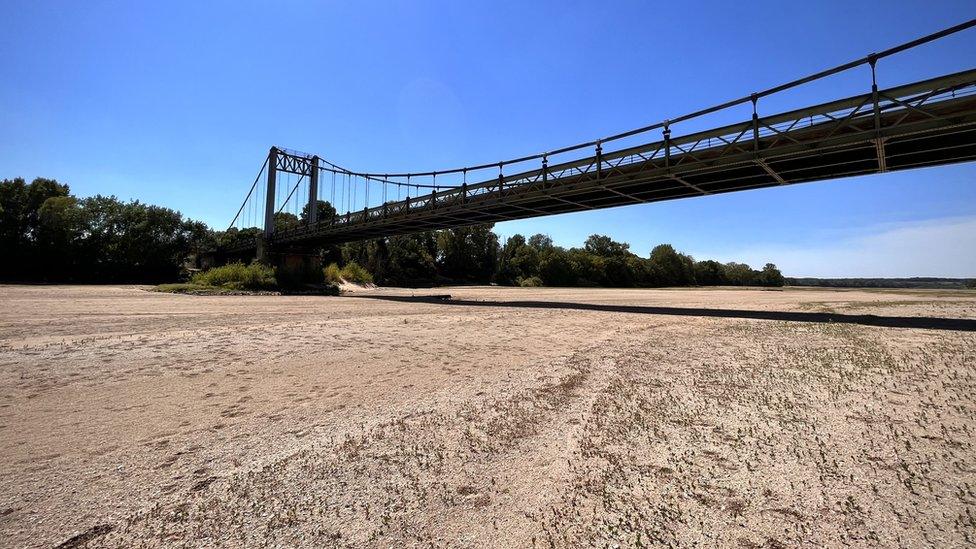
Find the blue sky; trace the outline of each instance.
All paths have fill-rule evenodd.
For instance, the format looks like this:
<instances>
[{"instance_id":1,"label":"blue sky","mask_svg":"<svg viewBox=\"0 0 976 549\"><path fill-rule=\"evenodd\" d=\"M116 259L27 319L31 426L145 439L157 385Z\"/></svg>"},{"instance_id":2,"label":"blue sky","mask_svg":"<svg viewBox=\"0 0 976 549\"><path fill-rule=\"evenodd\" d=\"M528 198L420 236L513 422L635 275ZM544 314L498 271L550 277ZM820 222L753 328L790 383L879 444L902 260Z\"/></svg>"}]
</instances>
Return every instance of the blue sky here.
<instances>
[{"instance_id":1,"label":"blue sky","mask_svg":"<svg viewBox=\"0 0 976 549\"><path fill-rule=\"evenodd\" d=\"M5 0L0 5L0 177L53 177L70 184L76 195L108 194L168 206L222 229L231 220L271 144L319 154L342 165L375 172L440 169L535 153L649 124L848 61L976 16L973 1L947 2L533 2L58 2ZM609 234L645 256L656 243L667 242L698 257L776 263L790 276L976 276L976 164L968 164L497 224L499 234L545 232L564 246L580 245L589 233ZM879 84L889 86L975 66L976 29L879 64ZM777 110L866 91L869 73L857 72L793 92L768 106Z\"/></svg>"}]
</instances>

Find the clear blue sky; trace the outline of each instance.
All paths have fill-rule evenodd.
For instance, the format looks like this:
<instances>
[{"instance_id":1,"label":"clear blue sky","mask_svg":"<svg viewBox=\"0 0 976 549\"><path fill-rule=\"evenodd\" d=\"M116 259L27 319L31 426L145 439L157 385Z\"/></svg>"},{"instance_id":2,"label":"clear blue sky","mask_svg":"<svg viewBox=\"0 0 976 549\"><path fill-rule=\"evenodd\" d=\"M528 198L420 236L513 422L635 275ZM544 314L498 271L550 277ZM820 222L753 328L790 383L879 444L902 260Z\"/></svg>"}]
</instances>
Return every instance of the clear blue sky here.
<instances>
[{"instance_id":1,"label":"clear blue sky","mask_svg":"<svg viewBox=\"0 0 976 549\"><path fill-rule=\"evenodd\" d=\"M68 183L77 195L109 194L167 206L221 229L230 221L271 144L312 152L351 168L375 171L439 169L539 152L653 123L862 56L976 16L974 2L618 2L132 2L6 1L0 5L0 177L53 177ZM499 234L547 232L562 246L578 245L591 233L609 234L645 256L656 243L668 242L696 257L778 263L788 275L853 276L976 276L976 163L497 224ZM880 85L887 86L976 66L976 30L878 65ZM867 90L867 71L795 92L776 107L791 107Z\"/></svg>"}]
</instances>

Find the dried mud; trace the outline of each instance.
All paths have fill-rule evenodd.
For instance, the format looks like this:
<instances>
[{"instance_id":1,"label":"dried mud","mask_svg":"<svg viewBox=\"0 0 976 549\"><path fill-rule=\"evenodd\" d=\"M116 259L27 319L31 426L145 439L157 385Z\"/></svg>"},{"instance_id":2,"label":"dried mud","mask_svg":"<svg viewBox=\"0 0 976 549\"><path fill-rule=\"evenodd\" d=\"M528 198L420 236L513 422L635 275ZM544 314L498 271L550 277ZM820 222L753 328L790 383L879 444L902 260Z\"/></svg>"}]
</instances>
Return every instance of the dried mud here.
<instances>
[{"instance_id":1,"label":"dried mud","mask_svg":"<svg viewBox=\"0 0 976 549\"><path fill-rule=\"evenodd\" d=\"M343 297L287 296L186 296L152 293L138 287L0 286L0 545L12 547L420 547L716 546L721 547L962 546L976 544L976 422L976 293L960 292L711 289L641 290L454 288L431 291L366 290ZM792 313L866 315L888 319L895 327L819 320ZM456 301L413 300L424 293L451 293Z\"/></svg>"}]
</instances>

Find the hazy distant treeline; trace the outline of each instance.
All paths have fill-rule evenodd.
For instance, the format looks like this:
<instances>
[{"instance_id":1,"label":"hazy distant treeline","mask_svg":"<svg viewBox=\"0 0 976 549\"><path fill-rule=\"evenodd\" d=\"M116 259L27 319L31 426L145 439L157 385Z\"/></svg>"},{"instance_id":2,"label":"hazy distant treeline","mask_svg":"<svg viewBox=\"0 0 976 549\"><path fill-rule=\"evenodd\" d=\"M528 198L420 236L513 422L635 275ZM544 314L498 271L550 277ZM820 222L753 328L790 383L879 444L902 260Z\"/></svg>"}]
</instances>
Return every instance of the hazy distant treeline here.
<instances>
[{"instance_id":1,"label":"hazy distant treeline","mask_svg":"<svg viewBox=\"0 0 976 549\"><path fill-rule=\"evenodd\" d=\"M788 285L795 286L835 287L840 288L905 288L928 289L953 289L976 288L976 279L943 278L933 277L889 278L816 278L808 277L798 278L790 277L785 280Z\"/></svg>"},{"instance_id":2,"label":"hazy distant treeline","mask_svg":"<svg viewBox=\"0 0 976 549\"><path fill-rule=\"evenodd\" d=\"M782 286L785 280L773 263L756 270L745 264L698 261L666 244L655 246L645 258L631 251L629 245L602 235L591 235L580 249L556 246L548 236L540 234L527 238L517 234L502 244L489 224L350 243L320 249L324 266L334 262L341 266L354 261L368 269L378 284L403 286L452 283L519 285L637 287L705 285L745 285ZM29 184L19 178L0 181L0 246L5 257L0 263L0 279L21 281L134 282L174 281L184 275L184 265L195 254L254 238L259 229L213 231L203 223L190 220L171 209L101 196L80 199L71 195L68 186L51 179L37 178ZM299 216L283 213L274 219L279 230L302 224L306 212ZM320 219L330 218L336 211L326 202L318 203Z\"/></svg>"}]
</instances>

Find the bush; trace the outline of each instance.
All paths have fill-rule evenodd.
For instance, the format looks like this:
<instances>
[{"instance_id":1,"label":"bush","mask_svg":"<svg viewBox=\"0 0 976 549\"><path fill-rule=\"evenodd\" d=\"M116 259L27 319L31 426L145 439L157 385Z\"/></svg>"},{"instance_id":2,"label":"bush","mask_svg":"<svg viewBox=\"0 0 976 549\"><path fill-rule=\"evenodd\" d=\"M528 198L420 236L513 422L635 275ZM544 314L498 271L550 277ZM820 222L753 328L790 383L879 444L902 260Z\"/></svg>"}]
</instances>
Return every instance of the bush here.
<instances>
[{"instance_id":1,"label":"bush","mask_svg":"<svg viewBox=\"0 0 976 549\"><path fill-rule=\"evenodd\" d=\"M543 287L543 282L541 278L534 276L529 278L520 279L519 284L522 287Z\"/></svg>"},{"instance_id":2,"label":"bush","mask_svg":"<svg viewBox=\"0 0 976 549\"><path fill-rule=\"evenodd\" d=\"M214 286L202 285L190 283L172 283L158 285L153 288L153 291L165 293L200 295L236 295L242 293L242 290L229 287Z\"/></svg>"},{"instance_id":3,"label":"bush","mask_svg":"<svg viewBox=\"0 0 976 549\"><path fill-rule=\"evenodd\" d=\"M274 268L256 262L249 265L241 263L234 263L210 269L193 275L191 279L191 284L242 290L262 290L273 289L277 287Z\"/></svg>"},{"instance_id":4,"label":"bush","mask_svg":"<svg viewBox=\"0 0 976 549\"><path fill-rule=\"evenodd\" d=\"M342 274L340 269L336 263L330 263L324 270L324 278L327 283L334 284L338 284L342 283Z\"/></svg>"},{"instance_id":5,"label":"bush","mask_svg":"<svg viewBox=\"0 0 976 549\"><path fill-rule=\"evenodd\" d=\"M154 287L154 291L166 293L184 293L201 292L218 289L213 287L189 283L170 283L166 284L161 284Z\"/></svg>"},{"instance_id":6,"label":"bush","mask_svg":"<svg viewBox=\"0 0 976 549\"><path fill-rule=\"evenodd\" d=\"M349 282L360 284L368 284L373 282L373 277L369 272L354 261L351 261L345 265L340 272L342 278Z\"/></svg>"}]
</instances>

